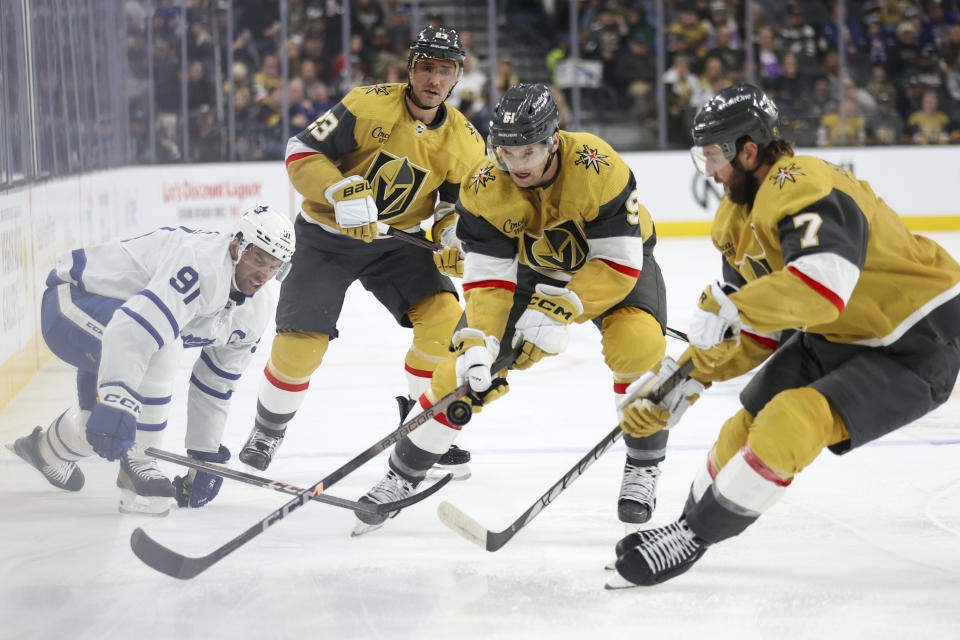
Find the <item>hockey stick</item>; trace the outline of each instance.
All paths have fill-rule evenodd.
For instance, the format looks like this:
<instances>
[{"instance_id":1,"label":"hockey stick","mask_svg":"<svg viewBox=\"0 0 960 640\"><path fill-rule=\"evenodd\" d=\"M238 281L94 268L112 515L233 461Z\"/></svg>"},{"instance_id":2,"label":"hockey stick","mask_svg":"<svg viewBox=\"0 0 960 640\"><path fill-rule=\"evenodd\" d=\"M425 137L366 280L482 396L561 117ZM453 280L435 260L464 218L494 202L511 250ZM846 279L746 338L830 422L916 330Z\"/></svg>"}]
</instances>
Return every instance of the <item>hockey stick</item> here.
<instances>
[{"instance_id":1,"label":"hockey stick","mask_svg":"<svg viewBox=\"0 0 960 640\"><path fill-rule=\"evenodd\" d=\"M292 495L298 495L307 490L291 484L280 482L229 468L225 466L206 462L148 446L146 454L155 458L225 478L230 479ZM453 474L447 473L437 483L422 491L401 500L379 504L354 501L322 493L311 494L309 499L343 508L381 514L408 507L430 496L449 482Z\"/></svg>"},{"instance_id":2,"label":"hockey stick","mask_svg":"<svg viewBox=\"0 0 960 640\"><path fill-rule=\"evenodd\" d=\"M439 243L433 242L421 236L400 230L381 222L378 225L378 232L383 235L394 237L411 244L425 248L432 251L438 251L444 247Z\"/></svg>"},{"instance_id":3,"label":"hockey stick","mask_svg":"<svg viewBox=\"0 0 960 640\"><path fill-rule=\"evenodd\" d=\"M497 551L507 543L596 461L607 450L622 436L619 424L598 443L507 528L501 531L491 531L453 505L445 501L440 503L437 510L439 519L451 530L490 552ZM692 372L695 367L692 360L688 360L664 382L658 394L650 399L654 402L658 402L672 389Z\"/></svg>"},{"instance_id":4,"label":"hockey stick","mask_svg":"<svg viewBox=\"0 0 960 640\"><path fill-rule=\"evenodd\" d=\"M293 499L226 543L204 556L194 557L183 555L164 546L153 539L141 528L136 528L131 535L131 547L135 555L152 568L169 576L181 579L190 579L207 569L281 520L299 507L310 501L313 494L319 494L439 414L446 412L448 421L464 424L470 419L470 406L462 400L470 391L469 385L464 384L409 420L315 484L296 495ZM515 353L511 352L497 360L491 369L497 371L515 358Z\"/></svg>"}]
</instances>

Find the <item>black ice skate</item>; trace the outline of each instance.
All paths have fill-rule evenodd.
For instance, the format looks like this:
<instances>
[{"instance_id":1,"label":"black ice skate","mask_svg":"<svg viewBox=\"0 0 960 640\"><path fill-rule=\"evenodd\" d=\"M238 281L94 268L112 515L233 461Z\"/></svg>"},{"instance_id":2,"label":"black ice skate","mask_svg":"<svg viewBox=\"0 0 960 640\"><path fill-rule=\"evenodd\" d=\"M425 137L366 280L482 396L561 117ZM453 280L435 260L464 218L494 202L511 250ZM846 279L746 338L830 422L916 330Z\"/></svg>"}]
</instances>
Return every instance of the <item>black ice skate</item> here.
<instances>
[{"instance_id":1,"label":"black ice skate","mask_svg":"<svg viewBox=\"0 0 960 640\"><path fill-rule=\"evenodd\" d=\"M73 462L61 462L55 465L48 464L41 455L39 445L43 434L42 429L38 425L30 435L19 438L12 445L7 443L6 447L41 472L48 482L57 488L69 491L79 491L84 486L85 478L78 466Z\"/></svg>"},{"instance_id":2,"label":"black ice skate","mask_svg":"<svg viewBox=\"0 0 960 640\"><path fill-rule=\"evenodd\" d=\"M666 526L644 531L639 544L625 551L616 562L617 575L610 579L606 585L606 589L620 589L638 586L649 586L661 583L687 571L706 551L708 544L690 529L685 519L682 515L678 520Z\"/></svg>"},{"instance_id":3,"label":"black ice skate","mask_svg":"<svg viewBox=\"0 0 960 640\"><path fill-rule=\"evenodd\" d=\"M656 489L660 471L659 466L639 466L635 464L628 458L625 464L618 503L618 516L621 522L632 524L639 524L649 521L656 505Z\"/></svg>"},{"instance_id":4,"label":"black ice skate","mask_svg":"<svg viewBox=\"0 0 960 640\"><path fill-rule=\"evenodd\" d=\"M359 499L360 502L382 504L407 498L414 493L419 482L415 483L407 480L391 469L380 482ZM381 528L388 518L394 517L400 512L398 510L382 514L354 511L359 521L350 535L355 537Z\"/></svg>"},{"instance_id":5,"label":"black ice skate","mask_svg":"<svg viewBox=\"0 0 960 640\"><path fill-rule=\"evenodd\" d=\"M117 485L121 490L119 509L121 513L141 514L161 517L169 514L170 500L176 493L172 483L158 468L156 459L146 455L134 447L121 457Z\"/></svg>"},{"instance_id":6,"label":"black ice skate","mask_svg":"<svg viewBox=\"0 0 960 640\"><path fill-rule=\"evenodd\" d=\"M273 457L283 440L285 432L266 429L256 425L239 455L239 461L261 471L265 471L271 462Z\"/></svg>"}]
</instances>

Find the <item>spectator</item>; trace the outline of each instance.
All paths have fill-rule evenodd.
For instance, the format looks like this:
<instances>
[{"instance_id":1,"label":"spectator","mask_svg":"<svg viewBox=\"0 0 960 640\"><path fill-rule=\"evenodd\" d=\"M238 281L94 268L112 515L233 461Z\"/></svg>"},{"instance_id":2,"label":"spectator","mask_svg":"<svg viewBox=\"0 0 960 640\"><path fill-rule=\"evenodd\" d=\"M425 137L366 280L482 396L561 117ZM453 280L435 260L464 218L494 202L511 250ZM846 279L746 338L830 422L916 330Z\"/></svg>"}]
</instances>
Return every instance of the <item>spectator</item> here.
<instances>
[{"instance_id":1,"label":"spectator","mask_svg":"<svg viewBox=\"0 0 960 640\"><path fill-rule=\"evenodd\" d=\"M903 143L903 121L893 108L892 94L882 93L877 96L877 109L875 114L866 120L866 145L895 145Z\"/></svg>"},{"instance_id":2,"label":"spectator","mask_svg":"<svg viewBox=\"0 0 960 640\"><path fill-rule=\"evenodd\" d=\"M782 70L778 55L775 46L772 27L764 25L757 31L756 46L756 57L761 83L764 88L774 85L781 74Z\"/></svg>"},{"instance_id":3,"label":"spectator","mask_svg":"<svg viewBox=\"0 0 960 640\"><path fill-rule=\"evenodd\" d=\"M946 94L952 104L952 113L948 114L954 120L958 120L960 117L959 109L960 111L960 51L958 51L951 60L948 61L948 69L945 81Z\"/></svg>"},{"instance_id":4,"label":"spectator","mask_svg":"<svg viewBox=\"0 0 960 640\"><path fill-rule=\"evenodd\" d=\"M728 77L732 83L736 83L742 78L744 70L745 52L738 47L734 47L731 28L725 24L721 24L716 27L714 39L714 46L706 53L707 57L717 57L722 60Z\"/></svg>"},{"instance_id":5,"label":"spectator","mask_svg":"<svg viewBox=\"0 0 960 640\"><path fill-rule=\"evenodd\" d=\"M799 5L791 2L787 7L787 23L778 30L776 50L782 53L792 52L797 55L802 73L812 73L819 65L819 56L825 48L823 41L818 37L815 28L807 22Z\"/></svg>"},{"instance_id":6,"label":"spectator","mask_svg":"<svg viewBox=\"0 0 960 640\"><path fill-rule=\"evenodd\" d=\"M828 50L838 50L838 44L841 40L841 29L843 43L848 54L855 54L859 52L867 52L866 39L860 27L860 22L853 13L851 3L846 3L846 13L844 23L842 27L838 24L839 5L837 0L830 0L830 17L825 20L821 27L822 38Z\"/></svg>"},{"instance_id":7,"label":"spectator","mask_svg":"<svg viewBox=\"0 0 960 640\"><path fill-rule=\"evenodd\" d=\"M886 65L888 61L889 51L896 43L896 39L885 29L876 12L867 15L864 19L867 31L866 36L866 46L869 61L875 65Z\"/></svg>"},{"instance_id":8,"label":"spectator","mask_svg":"<svg viewBox=\"0 0 960 640\"><path fill-rule=\"evenodd\" d=\"M611 79L611 84L626 101L632 118L645 119L653 111L652 92L656 82L656 61L650 50L649 44L641 34L635 34L628 42L626 51L616 57Z\"/></svg>"},{"instance_id":9,"label":"spectator","mask_svg":"<svg viewBox=\"0 0 960 640\"><path fill-rule=\"evenodd\" d=\"M885 66L881 64L874 64L871 69L871 74L869 79L865 86L868 93L873 97L875 102L879 101L879 96L885 95L890 102L895 94L895 88L888 78Z\"/></svg>"},{"instance_id":10,"label":"spectator","mask_svg":"<svg viewBox=\"0 0 960 640\"><path fill-rule=\"evenodd\" d=\"M956 13L952 10L944 10L942 0L926 0L924 4L926 16L923 20L920 28L919 39L921 43L928 42L934 45L939 52L944 53L950 28L958 22Z\"/></svg>"},{"instance_id":11,"label":"spectator","mask_svg":"<svg viewBox=\"0 0 960 640\"><path fill-rule=\"evenodd\" d=\"M328 83L333 77L330 66L328 61L331 57L326 49L326 42L320 29L310 29L304 34L304 38L301 46L301 63L308 60L313 63L317 79Z\"/></svg>"},{"instance_id":12,"label":"spectator","mask_svg":"<svg viewBox=\"0 0 960 640\"><path fill-rule=\"evenodd\" d=\"M736 49L741 49L741 42L737 23L730 14L727 4L724 0L711 0L709 4L707 18L703 24L708 30L708 48L714 48L718 46L717 38L718 32L722 29L726 31L728 35L726 46Z\"/></svg>"},{"instance_id":13,"label":"spectator","mask_svg":"<svg viewBox=\"0 0 960 640\"><path fill-rule=\"evenodd\" d=\"M838 112L828 113L821 117L818 135L818 146L859 146L863 144L866 138L865 129L865 122L856 113L856 105L853 99L845 98L842 103L842 113Z\"/></svg>"},{"instance_id":14,"label":"spectator","mask_svg":"<svg viewBox=\"0 0 960 640\"><path fill-rule=\"evenodd\" d=\"M916 41L917 32L911 21L902 21L897 28L897 41L888 51L887 70L892 80L896 83L901 83L905 77L915 64L920 55L920 49Z\"/></svg>"},{"instance_id":15,"label":"spectator","mask_svg":"<svg viewBox=\"0 0 960 640\"><path fill-rule=\"evenodd\" d=\"M190 157L193 162L214 162L223 160L222 151L223 137L221 132L222 127L215 123L215 113L209 104L201 104L194 114L191 124L190 141Z\"/></svg>"},{"instance_id":16,"label":"spectator","mask_svg":"<svg viewBox=\"0 0 960 640\"><path fill-rule=\"evenodd\" d=\"M506 89L514 85L519 83L519 78L515 72L512 58L508 55L501 55L497 69L495 90L497 101Z\"/></svg>"},{"instance_id":17,"label":"spectator","mask_svg":"<svg viewBox=\"0 0 960 640\"><path fill-rule=\"evenodd\" d=\"M923 88L916 76L909 76L903 84L903 89L899 97L897 108L898 112L905 121L911 114L922 109L923 92Z\"/></svg>"},{"instance_id":18,"label":"spectator","mask_svg":"<svg viewBox=\"0 0 960 640\"><path fill-rule=\"evenodd\" d=\"M709 57L705 60L703 70L699 78L699 90L697 98L699 102L693 106L698 109L704 103L731 84L726 74L722 60L717 57Z\"/></svg>"},{"instance_id":19,"label":"spectator","mask_svg":"<svg viewBox=\"0 0 960 640\"><path fill-rule=\"evenodd\" d=\"M699 20L693 5L685 2L677 7L676 20L667 27L667 51L673 54L684 54L687 59L702 59L707 50L709 32L706 26Z\"/></svg>"},{"instance_id":20,"label":"spectator","mask_svg":"<svg viewBox=\"0 0 960 640\"><path fill-rule=\"evenodd\" d=\"M931 44L927 44L922 46L914 67L912 71L917 77L921 85L928 89L932 89L943 95L945 84L945 77L940 65L942 61L937 54L935 47Z\"/></svg>"},{"instance_id":21,"label":"spectator","mask_svg":"<svg viewBox=\"0 0 960 640\"><path fill-rule=\"evenodd\" d=\"M674 146L688 146L689 140L689 126L692 119L692 106L701 104L699 97L699 79L691 72L689 60L686 55L676 55L672 66L665 71L662 79L665 84L667 108L667 140Z\"/></svg>"},{"instance_id":22,"label":"spectator","mask_svg":"<svg viewBox=\"0 0 960 640\"><path fill-rule=\"evenodd\" d=\"M769 94L774 98L783 118L790 121L795 118L802 116L805 111L812 85L811 81L807 77L800 74L799 69L798 56L791 52L786 52L781 59L782 74L771 81Z\"/></svg>"},{"instance_id":23,"label":"spectator","mask_svg":"<svg viewBox=\"0 0 960 640\"><path fill-rule=\"evenodd\" d=\"M279 71L279 64L278 57L274 54L269 54L263 57L263 63L259 71L254 74L252 79L255 98L260 99L264 96L268 96L273 90L281 86L282 80Z\"/></svg>"},{"instance_id":24,"label":"spectator","mask_svg":"<svg viewBox=\"0 0 960 640\"><path fill-rule=\"evenodd\" d=\"M922 92L922 108L912 113L907 120L907 133L910 137L911 143L919 145L954 143L960 137L960 133L953 124L945 113L939 110L939 98L936 91L928 89Z\"/></svg>"},{"instance_id":25,"label":"spectator","mask_svg":"<svg viewBox=\"0 0 960 640\"><path fill-rule=\"evenodd\" d=\"M567 36L561 36L557 38L552 49L547 54L545 62L547 68L551 75L551 83L556 84L556 68L559 63L568 57L569 53L569 41ZM468 54L467 59L471 58Z\"/></svg>"},{"instance_id":26,"label":"spectator","mask_svg":"<svg viewBox=\"0 0 960 640\"><path fill-rule=\"evenodd\" d=\"M207 78L205 68L203 62L195 60L188 63L188 76L187 89L188 105L191 110L199 109L201 105L210 105L215 103L216 90L212 81Z\"/></svg>"},{"instance_id":27,"label":"spectator","mask_svg":"<svg viewBox=\"0 0 960 640\"><path fill-rule=\"evenodd\" d=\"M375 28L384 24L384 16L383 9L379 3L375 0L353 0L351 4L352 33L361 35L364 40L371 40L372 33Z\"/></svg>"}]
</instances>

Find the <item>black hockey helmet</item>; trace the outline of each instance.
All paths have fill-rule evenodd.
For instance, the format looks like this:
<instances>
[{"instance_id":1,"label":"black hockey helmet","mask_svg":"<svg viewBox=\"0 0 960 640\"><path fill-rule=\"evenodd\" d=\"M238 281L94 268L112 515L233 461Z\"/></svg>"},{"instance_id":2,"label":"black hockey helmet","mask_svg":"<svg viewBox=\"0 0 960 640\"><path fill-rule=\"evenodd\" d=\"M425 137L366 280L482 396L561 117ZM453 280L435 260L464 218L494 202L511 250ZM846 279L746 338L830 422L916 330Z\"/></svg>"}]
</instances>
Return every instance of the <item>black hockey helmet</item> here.
<instances>
[{"instance_id":1,"label":"black hockey helmet","mask_svg":"<svg viewBox=\"0 0 960 640\"><path fill-rule=\"evenodd\" d=\"M520 84L509 87L504 93L494 110L493 117L489 124L488 142L491 147L527 145L546 140L558 129L558 107L551 91L546 84Z\"/></svg>"},{"instance_id":2,"label":"black hockey helmet","mask_svg":"<svg viewBox=\"0 0 960 640\"><path fill-rule=\"evenodd\" d=\"M462 72L463 64L466 54L461 42L459 35L454 29L446 29L441 27L427 26L418 33L416 40L411 44L408 59L408 68L413 69L420 58L428 58L452 61L456 63L458 72Z\"/></svg>"},{"instance_id":3,"label":"black hockey helmet","mask_svg":"<svg viewBox=\"0 0 960 640\"><path fill-rule=\"evenodd\" d=\"M695 147L691 150L699 169L703 170L697 158L704 159L703 148L712 145L720 147L723 157L730 163L736 155L736 141L746 135L762 149L768 144L779 137L779 111L773 100L760 89L750 84L738 84L724 89L704 104L695 116L691 133Z\"/></svg>"}]
</instances>

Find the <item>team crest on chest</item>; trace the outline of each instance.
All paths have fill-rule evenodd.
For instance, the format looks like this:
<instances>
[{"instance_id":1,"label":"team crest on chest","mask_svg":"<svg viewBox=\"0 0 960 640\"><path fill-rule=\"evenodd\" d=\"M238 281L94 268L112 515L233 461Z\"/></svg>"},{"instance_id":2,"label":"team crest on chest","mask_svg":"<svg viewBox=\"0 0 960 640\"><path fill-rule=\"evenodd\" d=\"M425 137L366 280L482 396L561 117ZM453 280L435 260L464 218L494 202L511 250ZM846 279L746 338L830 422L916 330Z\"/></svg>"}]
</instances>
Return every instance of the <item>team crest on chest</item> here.
<instances>
[{"instance_id":1,"label":"team crest on chest","mask_svg":"<svg viewBox=\"0 0 960 640\"><path fill-rule=\"evenodd\" d=\"M376 95L388 95L389 91L385 85L375 84L368 87L365 93L366 94L374 93Z\"/></svg>"},{"instance_id":2,"label":"team crest on chest","mask_svg":"<svg viewBox=\"0 0 960 640\"><path fill-rule=\"evenodd\" d=\"M559 225L544 230L542 237L538 238L527 234L523 238L526 257L530 264L537 267L554 270L573 271L578 270L586 261L589 249L586 237L578 225L571 221L567 221Z\"/></svg>"},{"instance_id":3,"label":"team crest on chest","mask_svg":"<svg viewBox=\"0 0 960 640\"><path fill-rule=\"evenodd\" d=\"M478 193L480 188L486 186L488 182L491 182L495 180L496 176L491 173L494 165L490 164L479 170L471 179L470 185L474 188L475 193Z\"/></svg>"},{"instance_id":4,"label":"team crest on chest","mask_svg":"<svg viewBox=\"0 0 960 640\"><path fill-rule=\"evenodd\" d=\"M609 167L609 163L604 160L609 156L602 154L595 148L589 148L585 143L582 150L576 152L578 158L574 164L577 165L583 165L586 171L592 167L599 175L600 169L600 163Z\"/></svg>"},{"instance_id":5,"label":"team crest on chest","mask_svg":"<svg viewBox=\"0 0 960 640\"><path fill-rule=\"evenodd\" d=\"M397 157L380 148L365 176L371 184L380 219L388 220L405 212L407 208L416 198L430 171L411 162L408 157Z\"/></svg>"},{"instance_id":6,"label":"team crest on chest","mask_svg":"<svg viewBox=\"0 0 960 640\"><path fill-rule=\"evenodd\" d=\"M778 167L776 174L771 177L772 181L777 183L781 190L786 182L796 183L796 177L806 175L800 171L795 163L791 163L790 165L782 167Z\"/></svg>"}]
</instances>

